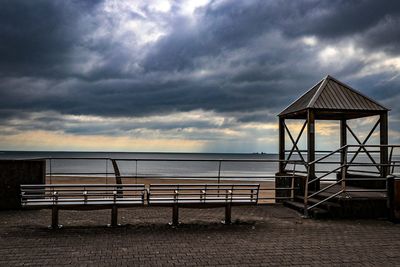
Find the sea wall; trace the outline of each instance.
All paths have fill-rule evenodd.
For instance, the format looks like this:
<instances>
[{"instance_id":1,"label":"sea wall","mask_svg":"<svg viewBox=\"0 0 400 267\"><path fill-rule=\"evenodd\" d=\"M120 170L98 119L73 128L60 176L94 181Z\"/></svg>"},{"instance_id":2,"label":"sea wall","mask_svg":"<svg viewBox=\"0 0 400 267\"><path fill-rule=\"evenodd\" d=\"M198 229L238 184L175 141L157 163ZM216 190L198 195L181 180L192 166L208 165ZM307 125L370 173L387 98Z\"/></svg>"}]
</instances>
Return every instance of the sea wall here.
<instances>
[{"instance_id":1,"label":"sea wall","mask_svg":"<svg viewBox=\"0 0 400 267\"><path fill-rule=\"evenodd\" d=\"M9 209L18 209L21 207L20 198L20 184L41 184L45 183L45 176L46 164L45 160L0 160L0 210Z\"/></svg>"},{"instance_id":2,"label":"sea wall","mask_svg":"<svg viewBox=\"0 0 400 267\"><path fill-rule=\"evenodd\" d=\"M393 189L394 187L393 208L394 221L399 223L400 221L400 178L396 178L393 182L394 184Z\"/></svg>"}]
</instances>

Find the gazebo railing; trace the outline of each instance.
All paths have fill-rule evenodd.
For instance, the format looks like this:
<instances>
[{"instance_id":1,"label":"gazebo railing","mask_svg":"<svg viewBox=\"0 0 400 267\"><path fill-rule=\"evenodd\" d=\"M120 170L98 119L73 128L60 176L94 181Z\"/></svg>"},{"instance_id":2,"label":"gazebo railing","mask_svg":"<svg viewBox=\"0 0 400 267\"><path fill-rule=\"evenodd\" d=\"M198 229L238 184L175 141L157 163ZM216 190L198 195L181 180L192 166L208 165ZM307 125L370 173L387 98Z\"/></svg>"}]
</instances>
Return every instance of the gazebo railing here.
<instances>
[{"instance_id":1,"label":"gazebo railing","mask_svg":"<svg viewBox=\"0 0 400 267\"><path fill-rule=\"evenodd\" d=\"M350 194L356 192L370 192L381 193L386 197L388 188L386 187L387 178L398 175L395 172L396 168L400 167L400 160L395 160L395 149L400 150L400 145L346 145L336 150L331 152L312 162L307 165L308 172L305 184L304 201L304 215L308 216L310 210L315 208L337 196L343 195L346 197L351 197ZM377 149L373 151L369 151L369 153L381 153L381 149L385 147L384 151L389 152L389 156L386 163L378 163L372 159L371 162L355 162L354 154L360 154L362 149L366 152L368 148ZM323 174L319 176L312 176L310 169L318 164L332 164L332 161L323 161L332 157L337 154L342 155L338 166L326 171L314 172ZM353 182L355 181L380 182L386 186L384 188L356 188L348 186L348 182ZM376 168L380 171L364 170L367 168ZM310 198L318 199L318 201L313 201L311 205ZM349 177L349 172L353 173L353 177ZM320 183L324 183L324 187L319 187ZM350 162L348 159L351 154L352 156ZM331 177L334 173L338 177ZM381 171L383 167L386 171ZM368 159L372 156L369 154ZM385 175L381 176L383 172Z\"/></svg>"}]
</instances>

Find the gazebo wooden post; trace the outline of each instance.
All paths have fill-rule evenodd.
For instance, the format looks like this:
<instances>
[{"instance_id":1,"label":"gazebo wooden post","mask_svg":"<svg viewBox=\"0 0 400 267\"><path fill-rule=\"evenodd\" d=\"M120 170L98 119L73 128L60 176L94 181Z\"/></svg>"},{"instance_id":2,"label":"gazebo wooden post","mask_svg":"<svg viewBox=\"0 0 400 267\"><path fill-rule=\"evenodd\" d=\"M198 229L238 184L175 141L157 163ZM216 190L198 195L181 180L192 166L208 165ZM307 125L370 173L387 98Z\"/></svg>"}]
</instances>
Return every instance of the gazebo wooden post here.
<instances>
[{"instance_id":1,"label":"gazebo wooden post","mask_svg":"<svg viewBox=\"0 0 400 267\"><path fill-rule=\"evenodd\" d=\"M314 110L310 109L308 109L307 116L307 163L313 162L315 159L315 115ZM315 166L314 164L309 166L308 170L309 180L311 180L315 178ZM309 185L309 189L312 190L319 190L319 181Z\"/></svg>"},{"instance_id":2,"label":"gazebo wooden post","mask_svg":"<svg viewBox=\"0 0 400 267\"><path fill-rule=\"evenodd\" d=\"M279 172L280 174L284 173L286 164L285 165L284 159L285 161L285 128L284 123L285 119L281 117L279 117L279 161L280 159L279 166Z\"/></svg>"},{"instance_id":3,"label":"gazebo wooden post","mask_svg":"<svg viewBox=\"0 0 400 267\"><path fill-rule=\"evenodd\" d=\"M385 164L389 164L388 159L388 149L386 145L388 145L388 114L389 113L385 112L380 115L380 145L384 145L380 148L380 155L381 173L381 177L387 177L389 167Z\"/></svg>"},{"instance_id":4,"label":"gazebo wooden post","mask_svg":"<svg viewBox=\"0 0 400 267\"><path fill-rule=\"evenodd\" d=\"M347 145L347 120L345 119L341 119L340 122L340 147ZM342 167L345 162L345 158L347 155L345 150L343 149L340 153L340 162ZM342 168L341 170L342 172L346 170L346 168ZM341 174L342 176L340 177L343 177L343 173Z\"/></svg>"}]
</instances>

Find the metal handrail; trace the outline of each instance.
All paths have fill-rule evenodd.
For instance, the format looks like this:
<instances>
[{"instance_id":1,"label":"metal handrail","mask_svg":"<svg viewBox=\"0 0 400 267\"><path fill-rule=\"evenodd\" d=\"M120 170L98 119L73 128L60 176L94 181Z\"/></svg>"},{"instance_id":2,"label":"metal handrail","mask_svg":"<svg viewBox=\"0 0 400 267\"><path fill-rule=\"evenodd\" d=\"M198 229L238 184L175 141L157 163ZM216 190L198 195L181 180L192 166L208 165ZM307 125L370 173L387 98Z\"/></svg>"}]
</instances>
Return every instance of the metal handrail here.
<instances>
[{"instance_id":1,"label":"metal handrail","mask_svg":"<svg viewBox=\"0 0 400 267\"><path fill-rule=\"evenodd\" d=\"M342 182L344 180L341 180L343 179L339 180L335 182L328 186L324 187L324 188L319 190L319 191L313 193L309 196L308 197L308 198L312 198L312 197L317 195L323 192L324 192L335 185ZM309 206L308 209L310 209Z\"/></svg>"},{"instance_id":2,"label":"metal handrail","mask_svg":"<svg viewBox=\"0 0 400 267\"><path fill-rule=\"evenodd\" d=\"M339 153L344 149L345 149L350 145L345 145L340 148L331 152L324 156L320 158L308 163L308 165L313 165L335 154Z\"/></svg>"},{"instance_id":3,"label":"metal handrail","mask_svg":"<svg viewBox=\"0 0 400 267\"><path fill-rule=\"evenodd\" d=\"M122 158L100 157L41 157L43 158L38 158L20 159L23 160L83 160L81 159L88 160L104 160L127 161L152 161L167 162L171 161L188 162L220 162L218 161L225 162L266 162L277 163L281 162L298 163L303 163L303 160L291 160L269 159L206 159L184 158Z\"/></svg>"},{"instance_id":4,"label":"metal handrail","mask_svg":"<svg viewBox=\"0 0 400 267\"><path fill-rule=\"evenodd\" d=\"M330 174L331 174L335 172L339 169L342 169L343 167L342 165L328 172L323 175L312 180L307 182L309 184L310 184L317 181L322 179L329 175Z\"/></svg>"},{"instance_id":5,"label":"metal handrail","mask_svg":"<svg viewBox=\"0 0 400 267\"><path fill-rule=\"evenodd\" d=\"M250 169L248 173L240 169L238 174L231 172L236 170L223 170L222 166L227 162L238 163L279 163L284 162L291 165L286 170L286 175L280 176L292 179L291 187L285 188L262 188L266 191L273 190L287 190L291 192L290 197L271 197L259 198L263 200L278 199L293 199L295 190L299 189L294 187L294 182L295 176L304 176L304 165L309 174L309 167L318 164L327 166L334 164L340 164L339 167L331 166L335 168L328 171L320 170L314 172L320 177L311 177L307 175L305 186L305 196L304 198L306 210L313 208L313 206L308 206L308 199L312 197L315 192L309 192L309 185L316 181L333 182L337 184L342 183L344 191L346 193L346 182L347 178L339 180L329 180L329 175L337 172L347 173L343 170L350 167L379 166L388 167L388 173L393 174L395 166L400 166L400 161L393 158L393 149L400 147L400 145L359 145L346 145L340 148L330 152L311 162L307 163L302 160L296 160L262 159L258 158L250 159L241 159L237 158L233 159L203 158L205 159L187 158L122 158L100 157L55 157L39 158L35 159L49 160L50 168L50 173L46 173L51 180L58 175L79 175L83 176L87 174L87 178L99 178L93 175L116 175L116 172L109 171L108 166L109 162L113 160L120 162L133 162L134 170L133 174L119 174L118 178L142 178L140 179L153 178L198 179L214 179L219 182L230 179L254 179L254 183L259 179L275 179L275 174L267 175L252 174ZM161 173L149 174L138 171L138 162L200 162L217 163L215 173L206 172L204 175L182 175L179 170L175 172L181 175L172 175L173 169L171 174L163 175ZM339 153L344 153L346 159L349 154L357 153L353 148L378 148L385 147L390 148L389 164L369 163L354 163L342 165L341 162L334 160L329 160L329 157L335 156ZM106 162L106 172L53 172L55 169L52 162L58 160L97 160ZM373 171L352 169L351 172L359 173L361 177L363 173L377 174L380 172ZM295 166L299 164L301 168L298 171ZM366 152L361 151L360 155ZM360 180L363 178L354 178L356 179ZM318 151L324 153L327 151ZM212 165L213 171L215 165ZM240 175L241 172L246 175ZM130 166L129 163L124 163Z\"/></svg>"},{"instance_id":6,"label":"metal handrail","mask_svg":"<svg viewBox=\"0 0 400 267\"><path fill-rule=\"evenodd\" d=\"M323 203L343 193L345 191L341 190L340 191L334 194L333 194L325 199L320 201L321 202L318 202L314 204L309 207L308 207L307 211L312 209L313 208L314 208Z\"/></svg>"},{"instance_id":7,"label":"metal handrail","mask_svg":"<svg viewBox=\"0 0 400 267\"><path fill-rule=\"evenodd\" d=\"M108 182L108 175L118 175L118 179L122 179L126 178L131 179L138 179L136 178L147 179L151 178L166 179L170 178L177 179L208 179L220 182L231 179L252 179L251 182L256 183L260 179L275 179L275 174L267 175L260 173L262 175L246 173L246 170L239 170L239 174L233 175L232 170L222 170L223 164L228 162L233 163L272 163L277 164L281 162L287 162L293 165L305 163L299 160L259 159L216 159L204 158L206 159L184 158L122 158L100 157L48 157L40 159L44 160L48 160L50 165L53 161L62 160L86 160L105 161L106 165L106 172L82 172L76 171L72 172L60 171L54 172L55 168L46 173L47 177L52 177L53 179L58 176L60 177L64 175L70 177L79 176L79 178L85 178L89 179L102 177L103 176L107 177L107 184ZM140 173L138 169L138 162L199 162L218 163L214 173L210 173L208 172L203 175L182 175L178 169L176 176L172 173L164 175L160 173L150 174ZM258 198L260 201L281 200L288 200L293 199L294 191L299 189L293 183L291 187L280 187L268 188L264 187L260 188L260 191L269 192L279 190L291 192L288 196L280 197L266 195ZM110 161L119 162L135 162L133 175L132 173L126 174L120 173L120 171L116 172L114 167L114 172L108 171L108 165ZM289 174L281 177L293 178L293 174ZM212 165L213 171L215 165ZM245 175L240 175L241 172ZM247 170L251 172L251 169Z\"/></svg>"},{"instance_id":8,"label":"metal handrail","mask_svg":"<svg viewBox=\"0 0 400 267\"><path fill-rule=\"evenodd\" d=\"M389 171L388 176L393 174L394 168L400 166L400 161L396 160L393 160L393 150L400 147L400 145L369 145L361 144L359 145L345 145L336 150L329 153L320 158L308 163L307 168L308 173L305 184L304 207L304 215L308 217L308 211L329 200L345 192L387 192L387 188L383 189L348 189L346 185L346 180L368 180L372 181L377 180L381 181L387 179L387 177L377 177L373 178L369 177L368 179L361 177L352 179L348 179L345 177L350 166L365 166L388 167ZM348 155L355 151L349 151L349 148L364 148L364 153L371 153L371 151L366 151L366 148L383 148L381 147L390 148L390 154L388 159L388 163L353 163L351 160L348 164L347 159ZM327 164L322 161L338 153L344 153L343 157L344 163L332 170L319 177L313 177L311 180L310 173L310 167L317 164ZM309 195L309 185L322 179L330 174L334 173L339 170L343 177L339 180L333 180L333 183ZM337 192L333 193L329 196L314 204L309 206L308 203L309 199L326 191L338 184L342 184L342 188ZM372 171L359 170L350 170L353 172L375 174L380 174L380 172ZM315 171L315 173L324 173Z\"/></svg>"}]
</instances>

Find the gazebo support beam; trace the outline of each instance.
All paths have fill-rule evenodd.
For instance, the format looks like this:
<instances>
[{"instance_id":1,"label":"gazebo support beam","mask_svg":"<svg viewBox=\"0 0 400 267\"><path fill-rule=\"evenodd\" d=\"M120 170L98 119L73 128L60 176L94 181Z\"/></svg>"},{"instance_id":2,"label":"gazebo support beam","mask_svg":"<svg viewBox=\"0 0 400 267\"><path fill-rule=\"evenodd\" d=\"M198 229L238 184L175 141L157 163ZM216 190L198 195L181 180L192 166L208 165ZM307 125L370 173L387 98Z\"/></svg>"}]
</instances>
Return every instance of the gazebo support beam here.
<instances>
[{"instance_id":1,"label":"gazebo support beam","mask_svg":"<svg viewBox=\"0 0 400 267\"><path fill-rule=\"evenodd\" d=\"M314 110L309 109L307 113L307 162L309 163L314 161L315 159L315 115ZM308 171L309 181L315 179L315 164L309 166ZM312 190L319 190L320 186L319 180L314 183L309 185L309 189Z\"/></svg>"},{"instance_id":2,"label":"gazebo support beam","mask_svg":"<svg viewBox=\"0 0 400 267\"><path fill-rule=\"evenodd\" d=\"M375 130L380 123L380 119L379 119L371 130L366 137L362 143L359 138L357 136L348 125L347 128L351 134L358 143L360 146L349 162L350 164L353 163L353 162L359 153L363 150L377 169L378 169L379 172L382 169L377 164L369 152L364 146L372 135Z\"/></svg>"},{"instance_id":3,"label":"gazebo support beam","mask_svg":"<svg viewBox=\"0 0 400 267\"><path fill-rule=\"evenodd\" d=\"M284 126L293 145L292 149L291 149L289 154L286 160L287 160L285 163L285 168L287 164L287 161L289 161L294 151L296 150L300 158L303 162L305 162L304 158L300 150L297 145L299 141L306 126L307 122L306 120L303 125L295 141L289 129L285 123L284 122Z\"/></svg>"},{"instance_id":4,"label":"gazebo support beam","mask_svg":"<svg viewBox=\"0 0 400 267\"><path fill-rule=\"evenodd\" d=\"M284 170L286 165L284 161L285 159L285 124L284 121L286 120L280 117L279 120L279 161L280 159L279 166L279 173L284 173Z\"/></svg>"},{"instance_id":5,"label":"gazebo support beam","mask_svg":"<svg viewBox=\"0 0 400 267\"><path fill-rule=\"evenodd\" d=\"M381 177L385 177L386 178L388 174L388 166L385 164L388 164L388 147L387 149L388 141L388 116L387 112L380 114L380 146L381 144L380 151L380 161L381 167L380 169L381 173Z\"/></svg>"},{"instance_id":6,"label":"gazebo support beam","mask_svg":"<svg viewBox=\"0 0 400 267\"><path fill-rule=\"evenodd\" d=\"M343 146L347 145L347 120L345 119L341 119L340 122L340 147L345 147ZM340 161L342 166L345 162L345 159L346 155L345 150L343 150L340 152L341 156ZM342 171L346 170L346 168L342 168Z\"/></svg>"}]
</instances>

